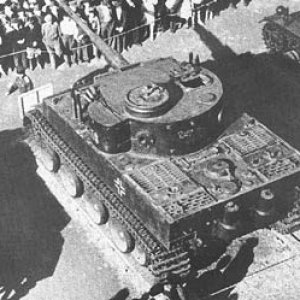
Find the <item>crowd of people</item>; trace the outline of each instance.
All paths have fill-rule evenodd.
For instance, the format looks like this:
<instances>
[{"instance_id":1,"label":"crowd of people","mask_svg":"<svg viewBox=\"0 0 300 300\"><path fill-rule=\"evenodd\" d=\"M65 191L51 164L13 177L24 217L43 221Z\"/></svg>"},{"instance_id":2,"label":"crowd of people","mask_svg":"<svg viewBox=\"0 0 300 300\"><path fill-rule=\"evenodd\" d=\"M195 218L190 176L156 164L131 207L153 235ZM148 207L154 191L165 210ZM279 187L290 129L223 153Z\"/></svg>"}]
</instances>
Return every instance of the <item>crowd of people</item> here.
<instances>
[{"instance_id":1,"label":"crowd of people","mask_svg":"<svg viewBox=\"0 0 300 300\"><path fill-rule=\"evenodd\" d=\"M69 65L87 62L102 55L93 45L88 35L64 12L55 0L0 0L0 64L4 73L17 68L32 69L39 65L43 68L46 63L50 63L54 69L63 62ZM185 26L189 27L199 22L203 23L228 7L237 5L241 0L73 0L68 2L71 8L92 30L117 51L121 52L136 43L141 43L149 37L153 39L157 33L170 29L174 33L178 27ZM244 4L248 5L251 0L243 0Z\"/></svg>"}]
</instances>

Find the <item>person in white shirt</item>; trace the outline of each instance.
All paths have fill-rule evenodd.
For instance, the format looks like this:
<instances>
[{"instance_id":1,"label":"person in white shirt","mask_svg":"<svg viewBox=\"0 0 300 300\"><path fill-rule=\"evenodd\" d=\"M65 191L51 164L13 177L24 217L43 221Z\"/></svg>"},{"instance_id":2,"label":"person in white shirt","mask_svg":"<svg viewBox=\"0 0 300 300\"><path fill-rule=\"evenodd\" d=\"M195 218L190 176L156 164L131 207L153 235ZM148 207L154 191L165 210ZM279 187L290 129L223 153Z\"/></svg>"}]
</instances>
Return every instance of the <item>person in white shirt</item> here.
<instances>
[{"instance_id":1,"label":"person in white shirt","mask_svg":"<svg viewBox=\"0 0 300 300\"><path fill-rule=\"evenodd\" d=\"M71 19L68 15L64 15L62 20L60 23L60 30L63 44L64 48L64 57L65 63L66 63L70 66L75 63L76 63L76 41L78 34L78 28L74 20Z\"/></svg>"},{"instance_id":2,"label":"person in white shirt","mask_svg":"<svg viewBox=\"0 0 300 300\"><path fill-rule=\"evenodd\" d=\"M199 23L203 25L205 22L206 13L206 9L205 0L191 0L192 3L193 13L192 21L193 25L199 24Z\"/></svg>"},{"instance_id":3,"label":"person in white shirt","mask_svg":"<svg viewBox=\"0 0 300 300\"><path fill-rule=\"evenodd\" d=\"M184 22L183 27L184 25L189 28L191 26L192 20L192 5L190 0L183 0L179 11L179 15L182 20L184 20Z\"/></svg>"},{"instance_id":4,"label":"person in white shirt","mask_svg":"<svg viewBox=\"0 0 300 300\"><path fill-rule=\"evenodd\" d=\"M168 16L170 29L173 33L176 31L178 19L178 15L179 7L182 3L183 0L166 0L165 4L168 11Z\"/></svg>"},{"instance_id":5,"label":"person in white shirt","mask_svg":"<svg viewBox=\"0 0 300 300\"><path fill-rule=\"evenodd\" d=\"M61 40L61 35L59 26L57 22L53 22L53 17L51 14L47 14L44 19L45 23L43 23L42 28L43 43L45 44L47 51L49 55L51 65L53 69L56 69L57 65L57 59L61 57L63 53L62 49Z\"/></svg>"},{"instance_id":6,"label":"person in white shirt","mask_svg":"<svg viewBox=\"0 0 300 300\"><path fill-rule=\"evenodd\" d=\"M111 30L110 26L112 22L112 10L108 0L103 0L96 8L97 10L100 22L100 36L104 39L106 40L107 39L111 36Z\"/></svg>"},{"instance_id":7,"label":"person in white shirt","mask_svg":"<svg viewBox=\"0 0 300 300\"><path fill-rule=\"evenodd\" d=\"M154 40L155 34L155 17L156 13L155 8L158 3L158 0L144 0L143 2L144 14L146 19L146 23L149 25L150 37L151 40Z\"/></svg>"}]
</instances>

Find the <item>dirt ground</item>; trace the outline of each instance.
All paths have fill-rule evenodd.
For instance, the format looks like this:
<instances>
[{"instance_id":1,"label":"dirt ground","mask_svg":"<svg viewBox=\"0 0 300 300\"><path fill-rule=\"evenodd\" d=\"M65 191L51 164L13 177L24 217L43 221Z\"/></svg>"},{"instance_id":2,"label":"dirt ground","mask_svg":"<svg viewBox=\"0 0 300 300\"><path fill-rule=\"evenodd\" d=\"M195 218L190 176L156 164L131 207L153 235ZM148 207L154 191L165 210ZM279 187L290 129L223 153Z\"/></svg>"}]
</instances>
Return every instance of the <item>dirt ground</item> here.
<instances>
[{"instance_id":1,"label":"dirt ground","mask_svg":"<svg viewBox=\"0 0 300 300\"><path fill-rule=\"evenodd\" d=\"M67 299L95 299L99 300L114 299L128 299L135 296L122 291L127 287L137 285L141 288L142 282L131 274L128 278L113 265L114 256L100 254L97 239L91 237L89 232L83 229L79 219L72 220L56 199L68 202L55 183L43 173L37 174L38 167L30 148L23 142L24 134L18 112L17 96L14 95L0 99L0 196L1 202L0 235L1 266L0 279L0 294L3 299ZM300 149L300 106L299 102L300 86L300 70L298 65L289 64L267 53L261 35L262 23L258 23L264 16L272 14L278 4L289 5L291 11L300 9L300 3L296 0L253 0L246 8L240 3L237 9L229 8L204 26L200 25L194 29L180 29L174 34L167 32L162 34L154 41L147 41L141 46L134 46L123 55L132 63L139 61L172 55L179 60L187 60L190 52L199 55L203 65L215 72L223 82L226 105L225 116L228 124L245 112L254 116L298 149ZM260 245L250 245L234 258L236 263L228 271L231 285L222 292L218 292L215 282L215 273L210 273L195 284L210 285L213 296L203 296L195 291L190 295L191 299L236 299L243 300L258 299L291 300L300 298L299 280L300 274L299 244L289 236L275 238L263 232ZM56 92L69 88L76 79L104 65L102 61L91 64L71 67L61 67L56 72L49 68L28 72L36 87L52 81ZM0 78L0 91L3 96L7 86L13 75ZM263 270L254 268L263 258L269 262ZM282 249L282 253L267 251L267 246ZM111 298L120 290L119 298ZM16 296L9 296L13 289Z\"/></svg>"}]
</instances>

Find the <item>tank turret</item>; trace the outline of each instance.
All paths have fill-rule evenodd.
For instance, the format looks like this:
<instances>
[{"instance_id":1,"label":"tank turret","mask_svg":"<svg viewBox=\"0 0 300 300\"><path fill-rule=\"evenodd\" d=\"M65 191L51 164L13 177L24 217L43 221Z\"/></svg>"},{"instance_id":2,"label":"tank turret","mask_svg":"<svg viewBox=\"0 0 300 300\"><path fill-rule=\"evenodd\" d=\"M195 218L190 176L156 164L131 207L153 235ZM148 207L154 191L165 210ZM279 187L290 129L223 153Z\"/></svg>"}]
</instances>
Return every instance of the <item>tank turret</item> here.
<instances>
[{"instance_id":1,"label":"tank turret","mask_svg":"<svg viewBox=\"0 0 300 300\"><path fill-rule=\"evenodd\" d=\"M220 132L223 107L222 92L222 85L217 76L210 71L195 64L186 62L180 63L171 57L152 61L136 65L121 72L114 72L102 75L92 74L74 84L72 91L78 112L77 117L83 123L87 124L92 132L92 140L98 148L107 153L118 153L130 151L137 153L153 155L176 155L188 153L198 150L209 143Z\"/></svg>"}]
</instances>

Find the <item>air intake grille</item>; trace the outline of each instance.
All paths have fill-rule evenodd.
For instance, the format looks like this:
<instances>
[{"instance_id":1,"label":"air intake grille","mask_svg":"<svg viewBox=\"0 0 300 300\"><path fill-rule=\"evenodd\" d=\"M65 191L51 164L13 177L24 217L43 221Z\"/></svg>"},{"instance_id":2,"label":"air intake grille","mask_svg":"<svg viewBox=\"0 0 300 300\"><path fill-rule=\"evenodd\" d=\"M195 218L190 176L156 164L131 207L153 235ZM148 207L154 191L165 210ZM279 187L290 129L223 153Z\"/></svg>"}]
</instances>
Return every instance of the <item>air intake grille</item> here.
<instances>
[{"instance_id":1,"label":"air intake grille","mask_svg":"<svg viewBox=\"0 0 300 300\"><path fill-rule=\"evenodd\" d=\"M267 145L269 143L274 141L274 137L267 132L263 127L256 125L258 126L252 127L251 126L251 130L245 130L240 134L236 134L228 135L230 136L224 138L223 141L227 143L228 145L236 150L242 155L252 152Z\"/></svg>"},{"instance_id":2,"label":"air intake grille","mask_svg":"<svg viewBox=\"0 0 300 300\"><path fill-rule=\"evenodd\" d=\"M299 157L293 156L289 158L287 158L279 159L272 163L259 167L259 171L266 177L269 179L271 179L283 176L283 175L290 174L295 168L299 167L300 163Z\"/></svg>"},{"instance_id":3,"label":"air intake grille","mask_svg":"<svg viewBox=\"0 0 300 300\"><path fill-rule=\"evenodd\" d=\"M147 192L150 193L159 190L163 188L171 187L177 185L181 183L190 181L189 177L184 174L180 169L170 162L168 161L166 162L158 162L154 164L148 165L137 170L136 170L128 175Z\"/></svg>"},{"instance_id":4,"label":"air intake grille","mask_svg":"<svg viewBox=\"0 0 300 300\"><path fill-rule=\"evenodd\" d=\"M189 194L185 194L180 197L178 198L180 199L175 199L170 203L163 205L163 209L170 215L174 218L178 217L184 214L187 215L194 213L199 210L208 205L216 202L216 200L202 189Z\"/></svg>"}]
</instances>

